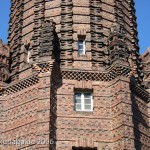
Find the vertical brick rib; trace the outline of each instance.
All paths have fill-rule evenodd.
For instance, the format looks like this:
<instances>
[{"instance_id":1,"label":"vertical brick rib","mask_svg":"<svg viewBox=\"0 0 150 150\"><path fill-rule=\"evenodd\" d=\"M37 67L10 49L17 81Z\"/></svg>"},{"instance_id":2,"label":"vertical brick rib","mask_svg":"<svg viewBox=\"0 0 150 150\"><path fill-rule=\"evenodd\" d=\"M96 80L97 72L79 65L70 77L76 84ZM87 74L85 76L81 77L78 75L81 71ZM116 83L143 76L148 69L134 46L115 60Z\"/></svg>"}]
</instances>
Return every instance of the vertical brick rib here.
<instances>
[{"instance_id":1,"label":"vertical brick rib","mask_svg":"<svg viewBox=\"0 0 150 150\"><path fill-rule=\"evenodd\" d=\"M33 43L32 46L33 55L32 56L33 61L39 60L38 59L39 55L38 57L39 52L38 50L40 42L39 44L39 42L41 31L42 25L44 22L45 16L44 12L45 14L45 0L35 0L35 9L34 7L35 11L34 9L35 14L34 23L35 24L34 28L34 32L32 40Z\"/></svg>"},{"instance_id":2,"label":"vertical brick rib","mask_svg":"<svg viewBox=\"0 0 150 150\"><path fill-rule=\"evenodd\" d=\"M133 64L134 68L133 69L135 70L135 74L134 74L137 81L141 82L143 77L142 71L141 70L142 66L139 60L139 50L137 32L137 28L135 13L134 4L133 0L126 0L124 1L119 0L115 1L115 14L117 22L119 22L120 25L124 27L125 30L128 37L129 37L127 43L130 48L131 54L132 57L131 57Z\"/></svg>"},{"instance_id":3,"label":"vertical brick rib","mask_svg":"<svg viewBox=\"0 0 150 150\"><path fill-rule=\"evenodd\" d=\"M133 0L128 0L128 1L130 8L130 12L129 10L130 16L130 21L131 27L130 25L131 29L132 43L133 48L132 53L132 57L133 55L132 59L137 72L136 72L135 76L137 80L137 81L141 82L143 78L142 67L143 67L139 59L140 54L139 53L138 39L137 34L138 36L137 28L136 17L135 15L134 2Z\"/></svg>"},{"instance_id":4,"label":"vertical brick rib","mask_svg":"<svg viewBox=\"0 0 150 150\"><path fill-rule=\"evenodd\" d=\"M4 126L6 122L6 113L5 108L6 110L5 105L5 99L4 98L0 98L0 141L4 140L4 133L3 135L4 130ZM0 149L5 149L2 147L4 146L0 144Z\"/></svg>"},{"instance_id":5,"label":"vertical brick rib","mask_svg":"<svg viewBox=\"0 0 150 150\"><path fill-rule=\"evenodd\" d=\"M22 0L19 2L16 0L12 0L11 13L10 25L8 41L11 51L11 62L12 60L11 69L11 79L14 80L18 79L19 72L20 58L20 53L22 41L22 32L23 20L23 16L24 4L23 0Z\"/></svg>"},{"instance_id":6,"label":"vertical brick rib","mask_svg":"<svg viewBox=\"0 0 150 150\"><path fill-rule=\"evenodd\" d=\"M90 14L91 18L90 17L91 21L91 40L92 62L93 67L96 68L98 67L97 60L99 59L100 55L100 48L104 47L103 46L103 42L99 40L103 38L102 28L101 19L102 21L101 10L101 2L99 1L94 0L90 0L91 16Z\"/></svg>"},{"instance_id":7,"label":"vertical brick rib","mask_svg":"<svg viewBox=\"0 0 150 150\"><path fill-rule=\"evenodd\" d=\"M91 43L92 59L92 63L93 69L98 69L102 70L104 69L108 62L108 54L106 44L107 46L107 39L110 26L109 24L111 24L113 20L113 16L111 12L111 10L105 10L106 8L110 9L114 8L112 7L112 3L109 4L109 2L93 0L90 0L90 15L91 33ZM104 21L106 21L105 23L104 25Z\"/></svg>"},{"instance_id":8,"label":"vertical brick rib","mask_svg":"<svg viewBox=\"0 0 150 150\"><path fill-rule=\"evenodd\" d=\"M73 41L73 21L72 16L73 14L72 9L73 5L72 0L62 0L61 3L61 65L64 67L71 66L72 64L72 58L73 60L72 56L73 46L72 47Z\"/></svg>"}]
</instances>

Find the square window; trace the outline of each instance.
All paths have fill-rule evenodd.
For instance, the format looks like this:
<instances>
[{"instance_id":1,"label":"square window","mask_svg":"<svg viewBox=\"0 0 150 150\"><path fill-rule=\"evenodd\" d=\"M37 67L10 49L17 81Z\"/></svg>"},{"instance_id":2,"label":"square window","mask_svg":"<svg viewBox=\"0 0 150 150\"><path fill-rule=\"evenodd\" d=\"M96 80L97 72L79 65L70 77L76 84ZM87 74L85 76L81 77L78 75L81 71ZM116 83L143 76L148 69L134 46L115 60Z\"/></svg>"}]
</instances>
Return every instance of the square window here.
<instances>
[{"instance_id":1,"label":"square window","mask_svg":"<svg viewBox=\"0 0 150 150\"><path fill-rule=\"evenodd\" d=\"M77 93L75 93L74 98L74 103L75 111L93 111L93 97L92 93L80 92L82 93L79 92Z\"/></svg>"}]
</instances>

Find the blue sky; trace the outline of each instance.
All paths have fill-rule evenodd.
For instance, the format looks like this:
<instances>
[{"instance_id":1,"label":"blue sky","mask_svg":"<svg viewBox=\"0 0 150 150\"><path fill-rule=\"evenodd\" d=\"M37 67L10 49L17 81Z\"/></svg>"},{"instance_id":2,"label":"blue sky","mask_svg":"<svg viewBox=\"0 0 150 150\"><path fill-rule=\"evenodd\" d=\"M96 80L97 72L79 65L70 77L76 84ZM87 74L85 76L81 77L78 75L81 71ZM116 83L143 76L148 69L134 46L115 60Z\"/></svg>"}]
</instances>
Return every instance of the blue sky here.
<instances>
[{"instance_id":1,"label":"blue sky","mask_svg":"<svg viewBox=\"0 0 150 150\"><path fill-rule=\"evenodd\" d=\"M137 20L138 24L138 32L140 51L141 55L150 45L150 10L149 8L150 4L150 0L135 0L135 4ZM7 36L8 34L7 29L8 31L9 14L10 0L1 0L0 7L0 38L3 39L4 42L7 43Z\"/></svg>"}]
</instances>

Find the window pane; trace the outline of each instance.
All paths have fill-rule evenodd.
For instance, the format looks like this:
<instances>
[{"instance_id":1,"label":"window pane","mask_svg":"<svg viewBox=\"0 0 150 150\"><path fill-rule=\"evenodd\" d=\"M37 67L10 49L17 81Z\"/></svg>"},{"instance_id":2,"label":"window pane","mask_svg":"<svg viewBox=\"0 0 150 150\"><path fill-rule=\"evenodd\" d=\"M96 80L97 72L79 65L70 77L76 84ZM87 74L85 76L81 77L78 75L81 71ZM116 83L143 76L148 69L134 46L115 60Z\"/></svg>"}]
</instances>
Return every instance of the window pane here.
<instances>
[{"instance_id":1,"label":"window pane","mask_svg":"<svg viewBox=\"0 0 150 150\"><path fill-rule=\"evenodd\" d=\"M91 110L91 105L84 105L84 109L87 110Z\"/></svg>"},{"instance_id":2,"label":"window pane","mask_svg":"<svg viewBox=\"0 0 150 150\"><path fill-rule=\"evenodd\" d=\"M82 42L77 43L80 45L84 45L84 44L83 40Z\"/></svg>"},{"instance_id":3,"label":"window pane","mask_svg":"<svg viewBox=\"0 0 150 150\"><path fill-rule=\"evenodd\" d=\"M83 45L79 45L79 50L83 50L83 48L84 50Z\"/></svg>"},{"instance_id":4,"label":"window pane","mask_svg":"<svg viewBox=\"0 0 150 150\"><path fill-rule=\"evenodd\" d=\"M75 93L75 99L78 99L76 98L81 99L81 93Z\"/></svg>"},{"instance_id":5,"label":"window pane","mask_svg":"<svg viewBox=\"0 0 150 150\"><path fill-rule=\"evenodd\" d=\"M78 54L84 54L84 51L82 50L77 51L80 53Z\"/></svg>"},{"instance_id":6,"label":"window pane","mask_svg":"<svg viewBox=\"0 0 150 150\"><path fill-rule=\"evenodd\" d=\"M83 45L84 41L85 40L79 40L78 42L79 46L80 44Z\"/></svg>"},{"instance_id":7,"label":"window pane","mask_svg":"<svg viewBox=\"0 0 150 150\"><path fill-rule=\"evenodd\" d=\"M81 93L76 93L75 96L75 103L76 107L82 107L81 106ZM78 108L80 109L82 108Z\"/></svg>"},{"instance_id":8,"label":"window pane","mask_svg":"<svg viewBox=\"0 0 150 150\"><path fill-rule=\"evenodd\" d=\"M81 104L81 99L75 99L75 102Z\"/></svg>"},{"instance_id":9,"label":"window pane","mask_svg":"<svg viewBox=\"0 0 150 150\"><path fill-rule=\"evenodd\" d=\"M84 101L85 105L88 104L92 105L91 104L91 99L85 99Z\"/></svg>"},{"instance_id":10,"label":"window pane","mask_svg":"<svg viewBox=\"0 0 150 150\"><path fill-rule=\"evenodd\" d=\"M81 104L76 104L76 110L81 110Z\"/></svg>"},{"instance_id":11,"label":"window pane","mask_svg":"<svg viewBox=\"0 0 150 150\"><path fill-rule=\"evenodd\" d=\"M85 43L83 39L79 39L78 44L78 54L80 55L84 55L85 53Z\"/></svg>"},{"instance_id":12,"label":"window pane","mask_svg":"<svg viewBox=\"0 0 150 150\"><path fill-rule=\"evenodd\" d=\"M84 93L84 98L88 98L89 99L90 98L91 100L91 93Z\"/></svg>"}]
</instances>

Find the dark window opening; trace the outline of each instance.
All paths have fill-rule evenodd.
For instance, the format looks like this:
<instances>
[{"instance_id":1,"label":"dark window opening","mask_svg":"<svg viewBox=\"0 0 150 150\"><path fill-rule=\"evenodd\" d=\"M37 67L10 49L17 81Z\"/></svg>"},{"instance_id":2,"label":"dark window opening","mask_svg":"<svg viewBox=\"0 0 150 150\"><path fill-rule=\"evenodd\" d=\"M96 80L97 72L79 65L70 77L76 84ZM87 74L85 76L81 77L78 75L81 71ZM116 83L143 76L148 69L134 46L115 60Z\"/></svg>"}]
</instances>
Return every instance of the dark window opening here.
<instances>
[{"instance_id":1,"label":"dark window opening","mask_svg":"<svg viewBox=\"0 0 150 150\"><path fill-rule=\"evenodd\" d=\"M97 148L84 147L72 147L72 150L97 150Z\"/></svg>"}]
</instances>

